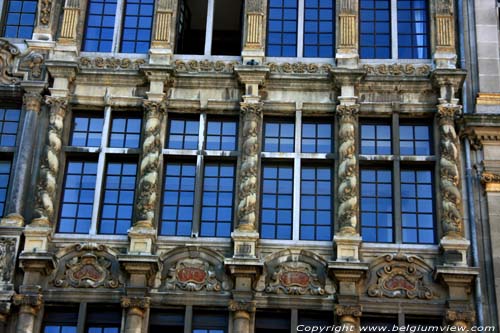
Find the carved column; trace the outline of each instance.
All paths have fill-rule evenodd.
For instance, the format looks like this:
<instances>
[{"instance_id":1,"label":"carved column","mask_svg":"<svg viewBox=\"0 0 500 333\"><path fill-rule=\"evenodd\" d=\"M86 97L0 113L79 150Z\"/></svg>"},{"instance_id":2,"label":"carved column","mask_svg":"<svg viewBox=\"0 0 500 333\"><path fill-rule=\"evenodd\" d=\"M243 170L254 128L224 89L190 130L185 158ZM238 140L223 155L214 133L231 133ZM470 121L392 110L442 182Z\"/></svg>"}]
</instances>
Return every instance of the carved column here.
<instances>
[{"instance_id":1,"label":"carved column","mask_svg":"<svg viewBox=\"0 0 500 333\"><path fill-rule=\"evenodd\" d=\"M14 296L13 301L15 305L19 306L19 314L17 322L16 333L34 333L35 323L37 315L43 304L43 296L40 294L19 294Z\"/></svg>"},{"instance_id":2,"label":"carved column","mask_svg":"<svg viewBox=\"0 0 500 333\"><path fill-rule=\"evenodd\" d=\"M149 308L150 304L150 298L146 297L121 297L121 306L125 309L127 309L126 323L124 333L141 333L144 322L144 318L146 313Z\"/></svg>"},{"instance_id":3,"label":"carved column","mask_svg":"<svg viewBox=\"0 0 500 333\"><path fill-rule=\"evenodd\" d=\"M229 303L229 310L233 312L233 333L250 333L252 317L256 310L256 301L245 301L231 300Z\"/></svg>"},{"instance_id":4,"label":"carved column","mask_svg":"<svg viewBox=\"0 0 500 333\"><path fill-rule=\"evenodd\" d=\"M146 252L151 253L152 243L152 239L156 233L155 226L154 226L158 200L160 197L159 188L162 160L163 139L161 133L161 126L166 107L164 102L160 101L145 100L143 104L145 112L145 117L143 147L142 159L140 166L139 189L137 197L136 212L136 219L131 231L134 235L131 239L131 252ZM148 235L152 237L140 237L141 233Z\"/></svg>"},{"instance_id":5,"label":"carved column","mask_svg":"<svg viewBox=\"0 0 500 333\"><path fill-rule=\"evenodd\" d=\"M435 20L436 42L434 57L436 68L456 68L456 64L457 56L456 51L455 36L456 34L454 18L454 1L448 0L441 0L439 1L435 1Z\"/></svg>"},{"instance_id":6,"label":"carved column","mask_svg":"<svg viewBox=\"0 0 500 333\"><path fill-rule=\"evenodd\" d=\"M11 307L11 303L2 301L1 303L0 301L0 333L6 333L6 327L9 315L10 315Z\"/></svg>"},{"instance_id":7,"label":"carved column","mask_svg":"<svg viewBox=\"0 0 500 333\"><path fill-rule=\"evenodd\" d=\"M357 68L359 59L358 48L358 37L359 33L358 24L358 0L341 0L339 6L339 39L336 57L338 67L351 68Z\"/></svg>"},{"instance_id":8,"label":"carved column","mask_svg":"<svg viewBox=\"0 0 500 333\"><path fill-rule=\"evenodd\" d=\"M342 332L349 332L358 333L360 330L360 318L362 314L362 306L358 305L351 306L341 305L339 304L335 306L335 314L338 316L340 324L342 328Z\"/></svg>"},{"instance_id":9,"label":"carved column","mask_svg":"<svg viewBox=\"0 0 500 333\"><path fill-rule=\"evenodd\" d=\"M467 266L466 254L469 244L464 237L463 209L462 205L459 151L460 151L458 137L455 128L455 117L460 113L462 106L455 104L443 103L438 105L438 111L437 115L439 127L440 153L439 165L440 173L441 209L441 225L443 233L441 244L445 252L446 260L450 263L455 260L458 265ZM460 258L453 259L451 254L458 251Z\"/></svg>"},{"instance_id":10,"label":"carved column","mask_svg":"<svg viewBox=\"0 0 500 333\"><path fill-rule=\"evenodd\" d=\"M337 115L339 122L339 161L338 174L339 180L338 195L339 205L337 219L339 230L335 237L335 241L337 245L337 258L340 260L351 258L358 260L358 248L361 240L359 236L358 227L359 206L358 189L358 167L356 154L357 138L357 116L359 112L359 104L343 105L337 105Z\"/></svg>"},{"instance_id":11,"label":"carved column","mask_svg":"<svg viewBox=\"0 0 500 333\"><path fill-rule=\"evenodd\" d=\"M245 23L244 44L242 54L244 64L254 61L258 64L262 64L265 54L265 44L264 40L265 32L265 16L266 10L264 0L246 0Z\"/></svg>"},{"instance_id":12,"label":"carved column","mask_svg":"<svg viewBox=\"0 0 500 333\"><path fill-rule=\"evenodd\" d=\"M24 226L24 211L27 194L29 190L33 158L33 154L37 130L38 117L40 111L42 98L41 94L45 84L34 86L24 87L25 91L23 98L23 107L25 110L25 115L22 128L19 132L20 134L19 145L15 162L12 167L13 176L11 183L17 185L10 190L10 199L7 203L5 214L6 216L0 221L0 226L9 226L20 227Z\"/></svg>"},{"instance_id":13,"label":"carved column","mask_svg":"<svg viewBox=\"0 0 500 333\"><path fill-rule=\"evenodd\" d=\"M78 0L66 0L64 8L62 24L60 33L59 42L65 44L69 44L76 43L78 23L80 14L80 5Z\"/></svg>"}]
</instances>

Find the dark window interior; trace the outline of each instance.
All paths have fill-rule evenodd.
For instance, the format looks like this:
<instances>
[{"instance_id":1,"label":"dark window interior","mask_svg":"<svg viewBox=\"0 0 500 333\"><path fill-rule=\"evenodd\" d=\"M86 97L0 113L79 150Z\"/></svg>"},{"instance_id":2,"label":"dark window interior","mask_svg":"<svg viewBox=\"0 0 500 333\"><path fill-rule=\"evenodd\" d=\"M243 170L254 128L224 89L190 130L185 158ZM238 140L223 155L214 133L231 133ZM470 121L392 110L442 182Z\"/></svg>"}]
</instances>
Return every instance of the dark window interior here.
<instances>
[{"instance_id":1,"label":"dark window interior","mask_svg":"<svg viewBox=\"0 0 500 333\"><path fill-rule=\"evenodd\" d=\"M255 333L289 333L291 329L291 318L290 311L259 311L256 313L255 326Z\"/></svg>"},{"instance_id":2,"label":"dark window interior","mask_svg":"<svg viewBox=\"0 0 500 333\"><path fill-rule=\"evenodd\" d=\"M185 309L152 309L151 312L149 322L149 333L184 333L184 323Z\"/></svg>"}]
</instances>

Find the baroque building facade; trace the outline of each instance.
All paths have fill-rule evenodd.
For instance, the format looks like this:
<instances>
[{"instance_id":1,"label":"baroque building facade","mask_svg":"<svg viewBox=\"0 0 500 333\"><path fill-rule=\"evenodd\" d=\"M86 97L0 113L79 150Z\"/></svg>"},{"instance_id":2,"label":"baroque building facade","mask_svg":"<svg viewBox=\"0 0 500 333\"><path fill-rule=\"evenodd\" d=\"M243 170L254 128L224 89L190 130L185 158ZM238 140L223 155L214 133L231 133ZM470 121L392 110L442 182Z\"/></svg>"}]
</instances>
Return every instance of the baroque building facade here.
<instances>
[{"instance_id":1,"label":"baroque building facade","mask_svg":"<svg viewBox=\"0 0 500 333\"><path fill-rule=\"evenodd\" d=\"M447 325L462 327L498 324L496 281L500 267L497 245L500 188L498 24L494 4L482 1L416 0L205 0L75 0L57 1L3 0L0 48L0 197L3 218L0 223L0 332L129 332L296 332L308 325L335 325L358 332L361 326Z\"/></svg>"}]
</instances>

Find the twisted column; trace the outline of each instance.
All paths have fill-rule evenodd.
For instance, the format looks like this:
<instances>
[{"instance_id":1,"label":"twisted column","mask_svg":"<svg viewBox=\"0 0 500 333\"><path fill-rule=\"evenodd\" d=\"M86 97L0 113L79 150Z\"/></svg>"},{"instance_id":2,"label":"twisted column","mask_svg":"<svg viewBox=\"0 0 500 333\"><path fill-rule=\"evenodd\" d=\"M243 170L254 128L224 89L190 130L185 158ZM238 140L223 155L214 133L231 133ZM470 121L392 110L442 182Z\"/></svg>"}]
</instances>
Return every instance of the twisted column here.
<instances>
[{"instance_id":1,"label":"twisted column","mask_svg":"<svg viewBox=\"0 0 500 333\"><path fill-rule=\"evenodd\" d=\"M20 307L19 314L17 322L16 333L33 333L35 325L36 318L39 311L43 304L43 296L40 294L19 294L13 296L13 303Z\"/></svg>"},{"instance_id":2,"label":"twisted column","mask_svg":"<svg viewBox=\"0 0 500 333\"><path fill-rule=\"evenodd\" d=\"M148 228L153 228L153 224L158 196L158 185L160 181L159 177L161 164L160 162L162 150L161 124L166 108L165 103L146 100L143 104L146 111L146 120L144 128L143 153L140 168L140 173L139 190L137 204L136 222L133 227Z\"/></svg>"},{"instance_id":3,"label":"twisted column","mask_svg":"<svg viewBox=\"0 0 500 333\"><path fill-rule=\"evenodd\" d=\"M50 107L49 123L46 141L47 143L42 157L40 173L38 183L36 187L35 216L32 222L32 226L50 226L53 221L54 215L54 202L57 189L57 179L60 167L60 156L62 145L62 137L64 122L67 106L67 97L57 97L47 96L45 101Z\"/></svg>"},{"instance_id":4,"label":"twisted column","mask_svg":"<svg viewBox=\"0 0 500 333\"><path fill-rule=\"evenodd\" d=\"M356 147L356 137L357 115L359 111L359 105L355 104L353 105L341 105L337 106L337 114L339 121L339 166L338 170L339 184L338 193L339 205L337 221L339 223L341 235L348 235L357 234L358 206L358 187L357 170Z\"/></svg>"},{"instance_id":5,"label":"twisted column","mask_svg":"<svg viewBox=\"0 0 500 333\"><path fill-rule=\"evenodd\" d=\"M464 236L462 210L462 201L460 187L459 156L458 136L455 130L454 122L455 116L461 110L461 106L453 104L439 104L437 116L439 122L440 144L440 185L442 201L442 208L441 221L444 237L462 239Z\"/></svg>"},{"instance_id":6,"label":"twisted column","mask_svg":"<svg viewBox=\"0 0 500 333\"><path fill-rule=\"evenodd\" d=\"M127 309L127 313L126 322L125 326L124 333L141 333L145 314L150 305L150 297L121 297L121 306L125 309Z\"/></svg>"},{"instance_id":7,"label":"twisted column","mask_svg":"<svg viewBox=\"0 0 500 333\"><path fill-rule=\"evenodd\" d=\"M238 221L238 225L237 229L241 231L252 231L256 230L257 208L258 164L259 164L260 143L259 133L261 133L261 123L262 103L251 103L241 102L241 111L243 118L243 129L242 158L240 168L240 177L238 193L239 202L237 210Z\"/></svg>"}]
</instances>

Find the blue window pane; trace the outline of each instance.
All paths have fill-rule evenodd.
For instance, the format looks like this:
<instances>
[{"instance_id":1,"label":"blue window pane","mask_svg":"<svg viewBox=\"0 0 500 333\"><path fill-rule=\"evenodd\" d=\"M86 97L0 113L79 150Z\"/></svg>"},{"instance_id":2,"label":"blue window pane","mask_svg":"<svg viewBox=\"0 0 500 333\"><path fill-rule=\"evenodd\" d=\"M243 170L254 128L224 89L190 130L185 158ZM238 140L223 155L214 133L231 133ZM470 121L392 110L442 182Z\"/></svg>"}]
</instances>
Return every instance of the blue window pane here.
<instances>
[{"instance_id":1,"label":"blue window pane","mask_svg":"<svg viewBox=\"0 0 500 333\"><path fill-rule=\"evenodd\" d=\"M225 163L206 163L204 170L204 184L202 196L201 219L201 225L200 236L213 237L229 237L230 235L233 218L234 184L234 165Z\"/></svg>"},{"instance_id":2,"label":"blue window pane","mask_svg":"<svg viewBox=\"0 0 500 333\"><path fill-rule=\"evenodd\" d=\"M101 219L99 229L99 233L104 234L126 234L131 224L134 202L135 184L136 180L137 166L135 163L116 162L108 162L106 169L106 177L104 189L104 202L101 208Z\"/></svg>"},{"instance_id":3,"label":"blue window pane","mask_svg":"<svg viewBox=\"0 0 500 333\"><path fill-rule=\"evenodd\" d=\"M412 0L408 1L399 0L397 5L398 27L398 32L399 58L416 59L429 58L429 44L428 24L429 24L427 12L428 12L427 1Z\"/></svg>"},{"instance_id":4,"label":"blue window pane","mask_svg":"<svg viewBox=\"0 0 500 333\"><path fill-rule=\"evenodd\" d=\"M37 3L37 1L32 1L24 0L22 1L9 1L9 3L5 17L7 18L4 26L3 37L18 38L24 38L31 39L35 22L35 18Z\"/></svg>"},{"instance_id":5,"label":"blue window pane","mask_svg":"<svg viewBox=\"0 0 500 333\"><path fill-rule=\"evenodd\" d=\"M206 149L211 150L236 150L237 138L237 123L234 121L223 121L209 120L207 124L207 128Z\"/></svg>"},{"instance_id":6,"label":"blue window pane","mask_svg":"<svg viewBox=\"0 0 500 333\"><path fill-rule=\"evenodd\" d=\"M96 185L97 169L97 162L91 161L87 161L69 160L66 167L66 171L61 203L61 210L58 231L62 233L88 233L90 227L92 216L92 204L94 200L94 190Z\"/></svg>"},{"instance_id":7,"label":"blue window pane","mask_svg":"<svg viewBox=\"0 0 500 333\"><path fill-rule=\"evenodd\" d=\"M117 5L116 0L89 0L88 6L89 10L87 17L83 39L83 51L100 52L110 52L113 38L113 30L115 19Z\"/></svg>"},{"instance_id":8,"label":"blue window pane","mask_svg":"<svg viewBox=\"0 0 500 333\"><path fill-rule=\"evenodd\" d=\"M169 131L167 147L173 149L197 149L198 145L198 138L199 122L196 120L170 119L169 124Z\"/></svg>"},{"instance_id":9,"label":"blue window pane","mask_svg":"<svg viewBox=\"0 0 500 333\"><path fill-rule=\"evenodd\" d=\"M392 138L390 127L389 125L373 124L375 125L362 124L360 132L361 132L361 154L371 155L378 154L392 154Z\"/></svg>"},{"instance_id":10,"label":"blue window pane","mask_svg":"<svg viewBox=\"0 0 500 333\"><path fill-rule=\"evenodd\" d=\"M284 1L272 1L269 3L268 24L267 54L269 56L295 56L297 47L296 43L297 21L297 0L286 0Z\"/></svg>"},{"instance_id":11,"label":"blue window pane","mask_svg":"<svg viewBox=\"0 0 500 333\"><path fill-rule=\"evenodd\" d=\"M153 6L143 1L137 0L127 0L125 6L124 29L120 48L121 52L134 53L147 53L150 43L152 27Z\"/></svg>"},{"instance_id":12,"label":"blue window pane","mask_svg":"<svg viewBox=\"0 0 500 333\"><path fill-rule=\"evenodd\" d=\"M272 152L294 152L294 123L272 122L264 122L264 150Z\"/></svg>"},{"instance_id":13,"label":"blue window pane","mask_svg":"<svg viewBox=\"0 0 500 333\"><path fill-rule=\"evenodd\" d=\"M263 188L262 193L261 230L263 239L264 238L291 239L292 209L293 208L292 195L293 170L290 166L280 165L274 166L265 166L263 169Z\"/></svg>"},{"instance_id":14,"label":"blue window pane","mask_svg":"<svg viewBox=\"0 0 500 333\"><path fill-rule=\"evenodd\" d=\"M403 126L400 126L400 151L402 155L432 155L432 148L430 136L430 126L422 125L407 125Z\"/></svg>"},{"instance_id":15,"label":"blue window pane","mask_svg":"<svg viewBox=\"0 0 500 333\"><path fill-rule=\"evenodd\" d=\"M390 58L390 45L391 33L390 11L389 0L379 0L375 1L360 1L360 56L363 58Z\"/></svg>"}]
</instances>

